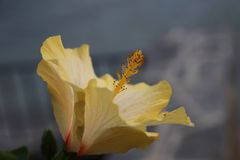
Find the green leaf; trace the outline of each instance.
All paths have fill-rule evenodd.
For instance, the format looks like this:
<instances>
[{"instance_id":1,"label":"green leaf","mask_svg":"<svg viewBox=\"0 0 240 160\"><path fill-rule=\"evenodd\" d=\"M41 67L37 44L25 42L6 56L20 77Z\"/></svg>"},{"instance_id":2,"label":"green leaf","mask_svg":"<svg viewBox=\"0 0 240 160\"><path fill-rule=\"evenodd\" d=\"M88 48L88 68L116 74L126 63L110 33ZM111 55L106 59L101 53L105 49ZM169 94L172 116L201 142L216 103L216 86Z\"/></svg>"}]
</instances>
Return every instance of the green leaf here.
<instances>
[{"instance_id":1,"label":"green leaf","mask_svg":"<svg viewBox=\"0 0 240 160\"><path fill-rule=\"evenodd\" d=\"M23 146L24 147L21 147L17 149L11 150L13 151L0 152L0 160L28 160L28 152L27 148Z\"/></svg>"},{"instance_id":2,"label":"green leaf","mask_svg":"<svg viewBox=\"0 0 240 160\"><path fill-rule=\"evenodd\" d=\"M27 160L28 158L28 149L24 146L22 147L21 147L17 149L10 151L10 153L11 153L17 157L17 160Z\"/></svg>"},{"instance_id":3,"label":"green leaf","mask_svg":"<svg viewBox=\"0 0 240 160\"><path fill-rule=\"evenodd\" d=\"M0 152L0 159L3 160L17 160L17 157L11 153L9 152Z\"/></svg>"},{"instance_id":4,"label":"green leaf","mask_svg":"<svg viewBox=\"0 0 240 160\"><path fill-rule=\"evenodd\" d=\"M43 134L42 138L41 149L43 155L45 156L46 160L51 160L53 158L57 151L57 148L56 141L51 131L50 130L46 130Z\"/></svg>"}]
</instances>

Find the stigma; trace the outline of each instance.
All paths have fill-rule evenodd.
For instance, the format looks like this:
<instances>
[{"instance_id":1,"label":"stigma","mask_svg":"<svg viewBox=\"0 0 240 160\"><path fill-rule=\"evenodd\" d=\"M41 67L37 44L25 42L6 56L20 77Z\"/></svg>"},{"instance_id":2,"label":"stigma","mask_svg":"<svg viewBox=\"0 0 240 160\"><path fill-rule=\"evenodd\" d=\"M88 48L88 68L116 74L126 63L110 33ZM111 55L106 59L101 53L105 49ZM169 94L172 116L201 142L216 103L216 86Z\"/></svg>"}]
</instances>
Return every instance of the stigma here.
<instances>
[{"instance_id":1,"label":"stigma","mask_svg":"<svg viewBox=\"0 0 240 160\"><path fill-rule=\"evenodd\" d=\"M126 64L122 64L121 68L121 72L117 72L117 74L118 82L114 81L115 88L114 90L116 94L126 89L125 83L126 84L130 81L130 77L138 73L139 72L139 68L143 65L144 61L144 55L143 55L141 50L136 50L128 57L127 62Z\"/></svg>"}]
</instances>

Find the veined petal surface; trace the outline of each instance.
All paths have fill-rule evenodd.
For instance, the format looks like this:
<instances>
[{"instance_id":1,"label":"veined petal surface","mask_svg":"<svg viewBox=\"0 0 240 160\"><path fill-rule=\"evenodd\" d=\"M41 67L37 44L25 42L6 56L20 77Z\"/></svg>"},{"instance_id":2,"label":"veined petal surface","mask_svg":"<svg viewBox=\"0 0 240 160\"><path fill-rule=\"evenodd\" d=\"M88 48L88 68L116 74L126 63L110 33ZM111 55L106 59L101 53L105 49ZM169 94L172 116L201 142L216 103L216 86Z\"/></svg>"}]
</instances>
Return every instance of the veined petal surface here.
<instances>
[{"instance_id":1,"label":"veined petal surface","mask_svg":"<svg viewBox=\"0 0 240 160\"><path fill-rule=\"evenodd\" d=\"M68 49L70 48L65 49L62 43L61 38L60 36L52 36L54 37L49 37L43 44L41 48L41 51L43 59L47 61L51 61L56 64L56 70L63 80L67 81L81 88L86 88L87 84L90 79L96 78L92 63L91 58L89 55L89 46L86 44L82 45L78 48L72 49Z\"/></svg>"},{"instance_id":2,"label":"veined petal surface","mask_svg":"<svg viewBox=\"0 0 240 160\"><path fill-rule=\"evenodd\" d=\"M187 115L186 111L185 111L184 107L180 107L170 112L163 112L159 115L159 119L158 122L155 123L160 124L177 124L189 126L193 127L194 125L191 121L190 119Z\"/></svg>"},{"instance_id":3,"label":"veined petal surface","mask_svg":"<svg viewBox=\"0 0 240 160\"><path fill-rule=\"evenodd\" d=\"M113 127L106 130L96 139L94 143L88 150L87 154L94 154L115 153L124 153L130 150L131 149L137 148L142 149L146 147L154 141L159 139L159 135L158 133L150 132L144 132L135 128L131 127Z\"/></svg>"},{"instance_id":4,"label":"veined petal surface","mask_svg":"<svg viewBox=\"0 0 240 160\"><path fill-rule=\"evenodd\" d=\"M85 100L85 120L84 131L82 139L82 144L85 149L85 154L98 154L118 152L125 152L132 148L141 148L146 146L158 138L158 133L149 133L142 130L138 129L138 127L129 126L119 115L119 109L117 105L113 103L113 99L115 95L115 93L106 88L97 88L97 80L90 81L88 86L85 90L86 97Z\"/></svg>"},{"instance_id":5,"label":"veined petal surface","mask_svg":"<svg viewBox=\"0 0 240 160\"><path fill-rule=\"evenodd\" d=\"M57 122L60 132L64 139L65 141L68 138L70 133L72 124L74 107L74 96L73 89L66 83L61 79L59 75L56 71L56 65L50 63L44 60L42 60L38 65L37 73L41 76L43 80L47 82L48 86L48 89L51 95L51 97L53 108L53 112Z\"/></svg>"},{"instance_id":6,"label":"veined petal surface","mask_svg":"<svg viewBox=\"0 0 240 160\"><path fill-rule=\"evenodd\" d=\"M155 119L158 119L159 117L160 112L166 107L170 99L172 92L172 91L171 87L167 81L161 81L157 84L152 86L148 86L147 84L143 83L135 84L137 85L128 86L127 90L123 91L116 95L114 101L119 107L120 113L124 120L135 123L140 124L147 123Z\"/></svg>"}]
</instances>

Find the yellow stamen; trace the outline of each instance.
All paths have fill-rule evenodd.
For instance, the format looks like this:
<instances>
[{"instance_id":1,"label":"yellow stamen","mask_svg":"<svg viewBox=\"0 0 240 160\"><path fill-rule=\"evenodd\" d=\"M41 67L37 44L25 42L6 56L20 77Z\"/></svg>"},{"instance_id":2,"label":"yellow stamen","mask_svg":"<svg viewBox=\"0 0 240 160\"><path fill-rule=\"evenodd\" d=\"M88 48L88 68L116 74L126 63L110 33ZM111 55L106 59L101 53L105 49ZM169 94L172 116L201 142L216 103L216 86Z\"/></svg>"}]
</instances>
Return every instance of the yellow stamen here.
<instances>
[{"instance_id":1,"label":"yellow stamen","mask_svg":"<svg viewBox=\"0 0 240 160\"><path fill-rule=\"evenodd\" d=\"M138 73L139 72L139 68L144 62L144 57L141 50L136 50L138 51L134 51L131 56L128 57L127 61L127 65L125 64L124 63L121 67L121 74L119 73L117 73L118 78L118 82L116 85L114 82L115 86L115 93L117 93L122 92L120 91L127 89L124 86L125 84L129 82L130 79L128 78Z\"/></svg>"}]
</instances>

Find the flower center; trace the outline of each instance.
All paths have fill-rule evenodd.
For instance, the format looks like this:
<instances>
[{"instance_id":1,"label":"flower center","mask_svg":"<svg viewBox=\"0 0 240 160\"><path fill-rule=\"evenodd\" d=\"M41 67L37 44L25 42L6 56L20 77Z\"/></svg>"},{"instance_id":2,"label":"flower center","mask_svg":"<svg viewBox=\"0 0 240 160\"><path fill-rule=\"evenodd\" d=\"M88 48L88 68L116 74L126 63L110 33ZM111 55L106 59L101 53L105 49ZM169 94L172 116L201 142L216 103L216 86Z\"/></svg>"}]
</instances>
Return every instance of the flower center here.
<instances>
[{"instance_id":1,"label":"flower center","mask_svg":"<svg viewBox=\"0 0 240 160\"><path fill-rule=\"evenodd\" d=\"M121 73L117 72L118 82L114 82L115 88L115 93L118 93L126 89L125 84L129 82L131 80L128 78L138 73L139 72L139 68L144 62L144 57L141 50L136 50L129 56L127 60L127 64L122 64L121 69Z\"/></svg>"}]
</instances>

